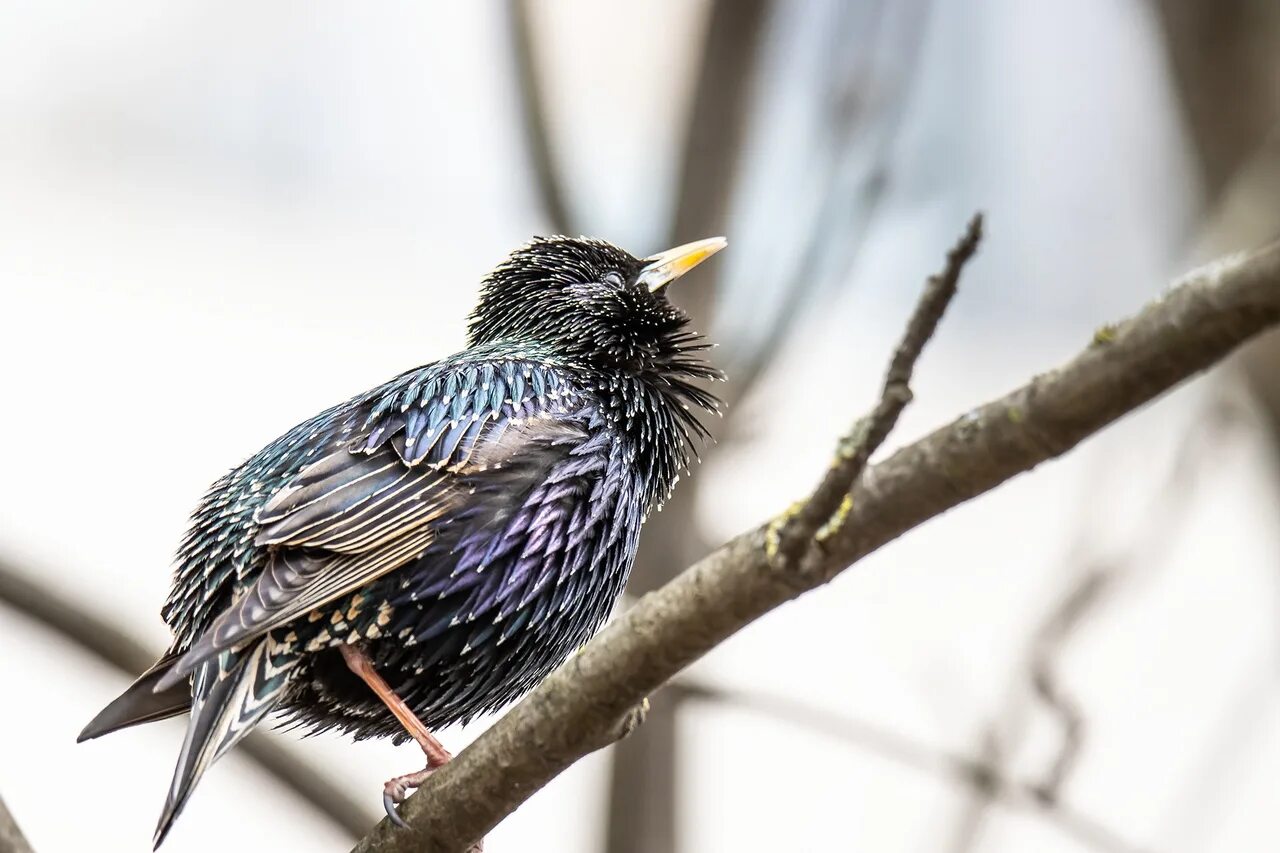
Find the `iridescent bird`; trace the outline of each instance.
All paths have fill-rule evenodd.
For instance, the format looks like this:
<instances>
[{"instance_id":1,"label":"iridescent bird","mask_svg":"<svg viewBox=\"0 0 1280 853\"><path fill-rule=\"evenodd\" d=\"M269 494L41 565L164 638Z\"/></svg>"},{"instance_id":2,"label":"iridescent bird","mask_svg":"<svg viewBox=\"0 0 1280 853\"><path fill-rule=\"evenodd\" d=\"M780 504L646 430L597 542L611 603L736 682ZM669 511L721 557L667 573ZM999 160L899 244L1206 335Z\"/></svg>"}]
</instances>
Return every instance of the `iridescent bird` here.
<instances>
[{"instance_id":1,"label":"iridescent bird","mask_svg":"<svg viewBox=\"0 0 1280 853\"><path fill-rule=\"evenodd\" d=\"M641 260L604 241L557 237L535 240L515 251L484 280L465 351L403 374L299 424L213 484L196 510L178 553L172 589L161 613L175 635L172 649L84 728L80 740L190 711L189 726L154 840L158 848L203 773L271 712L310 731L336 729L363 737L415 738L427 757L425 769L386 782L383 804L397 821L396 804L450 755L430 732L502 707L533 687L602 625L626 583L644 518L667 497L705 430L694 412L716 410L716 399L694 383L719 377L700 355L708 347L664 294L667 285L725 246L723 238L702 240Z\"/></svg>"}]
</instances>

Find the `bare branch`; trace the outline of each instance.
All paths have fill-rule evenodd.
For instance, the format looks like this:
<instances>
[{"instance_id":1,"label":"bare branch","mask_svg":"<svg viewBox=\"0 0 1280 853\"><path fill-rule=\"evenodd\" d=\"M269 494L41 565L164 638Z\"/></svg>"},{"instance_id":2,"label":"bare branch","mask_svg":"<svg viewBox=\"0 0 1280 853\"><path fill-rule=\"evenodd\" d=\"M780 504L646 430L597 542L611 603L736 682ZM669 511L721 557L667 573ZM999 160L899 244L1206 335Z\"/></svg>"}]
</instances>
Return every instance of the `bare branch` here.
<instances>
[{"instance_id":1,"label":"bare branch","mask_svg":"<svg viewBox=\"0 0 1280 853\"><path fill-rule=\"evenodd\" d=\"M0 853L34 853L32 849L13 816L9 811L2 797L0 797Z\"/></svg>"},{"instance_id":2,"label":"bare branch","mask_svg":"<svg viewBox=\"0 0 1280 853\"><path fill-rule=\"evenodd\" d=\"M621 735L633 707L675 674L763 614L834 578L851 564L918 525L1070 449L1096 431L1218 361L1260 331L1280 323L1280 243L1251 255L1233 257L1196 273L1129 320L1099 331L1088 347L1068 363L975 410L865 470L837 512L838 522L819 548L816 543L792 559L772 559L766 548L767 532L787 523L777 520L736 537L618 618L449 764L435 773L401 810L412 829L397 832L385 819L355 849L359 851L462 851L573 762Z\"/></svg>"},{"instance_id":3,"label":"bare branch","mask_svg":"<svg viewBox=\"0 0 1280 853\"><path fill-rule=\"evenodd\" d=\"M131 678L149 667L159 656L107 621L56 589L0 560L0 601L63 637L104 663ZM247 736L240 749L246 756L279 782L340 827L353 839L359 838L367 829L374 813L328 781L284 746L258 731Z\"/></svg>"},{"instance_id":4,"label":"bare branch","mask_svg":"<svg viewBox=\"0 0 1280 853\"><path fill-rule=\"evenodd\" d=\"M793 513L785 514L769 528L766 538L766 551L771 559L785 563L797 562L803 551L812 545L817 552L825 551L825 541L841 532L852 504L851 489L861 475L870 457L881 445L912 398L909 382L915 365L956 291L963 268L976 252L982 236L982 216L976 214L968 224L965 234L949 254L944 271L930 278L891 360L880 399L871 414L854 425L853 429L841 440L836 458L815 490Z\"/></svg>"}]
</instances>

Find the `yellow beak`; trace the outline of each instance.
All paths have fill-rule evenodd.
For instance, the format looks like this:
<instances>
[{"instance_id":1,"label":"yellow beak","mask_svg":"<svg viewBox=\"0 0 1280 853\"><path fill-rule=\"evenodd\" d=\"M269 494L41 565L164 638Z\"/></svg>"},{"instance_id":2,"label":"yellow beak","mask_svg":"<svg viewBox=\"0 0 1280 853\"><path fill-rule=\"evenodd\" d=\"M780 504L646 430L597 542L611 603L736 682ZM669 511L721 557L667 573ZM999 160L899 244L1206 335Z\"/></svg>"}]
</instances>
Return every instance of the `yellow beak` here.
<instances>
[{"instance_id":1,"label":"yellow beak","mask_svg":"<svg viewBox=\"0 0 1280 853\"><path fill-rule=\"evenodd\" d=\"M685 244L644 259L646 264L636 281L648 287L650 292L657 292L727 246L727 240L723 237L714 237Z\"/></svg>"}]
</instances>

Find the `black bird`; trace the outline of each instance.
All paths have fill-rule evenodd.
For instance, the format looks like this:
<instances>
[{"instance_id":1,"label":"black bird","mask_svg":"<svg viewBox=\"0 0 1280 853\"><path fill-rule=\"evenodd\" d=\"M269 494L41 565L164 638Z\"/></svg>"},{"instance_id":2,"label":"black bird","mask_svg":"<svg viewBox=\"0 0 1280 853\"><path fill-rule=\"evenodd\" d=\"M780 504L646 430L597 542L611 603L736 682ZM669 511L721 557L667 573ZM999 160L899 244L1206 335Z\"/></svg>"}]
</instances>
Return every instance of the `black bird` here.
<instances>
[{"instance_id":1,"label":"black bird","mask_svg":"<svg viewBox=\"0 0 1280 853\"><path fill-rule=\"evenodd\" d=\"M715 411L717 400L692 382L719 378L699 355L708 347L663 292L668 284L725 246L723 238L705 239L641 260L604 241L551 237L518 248L486 278L469 325L469 347L452 357L412 370L302 422L214 483L198 507L178 552L172 589L161 613L175 636L171 649L83 730L80 740L190 711L187 733L155 836L158 848L204 771L272 711L310 732L337 728L356 737L415 738L427 756L426 769L388 781L383 801L394 821L396 802L451 756L429 732L499 708L533 687L602 625L624 586L645 516L665 499L690 460L691 442L707 435L693 411Z\"/></svg>"}]
</instances>

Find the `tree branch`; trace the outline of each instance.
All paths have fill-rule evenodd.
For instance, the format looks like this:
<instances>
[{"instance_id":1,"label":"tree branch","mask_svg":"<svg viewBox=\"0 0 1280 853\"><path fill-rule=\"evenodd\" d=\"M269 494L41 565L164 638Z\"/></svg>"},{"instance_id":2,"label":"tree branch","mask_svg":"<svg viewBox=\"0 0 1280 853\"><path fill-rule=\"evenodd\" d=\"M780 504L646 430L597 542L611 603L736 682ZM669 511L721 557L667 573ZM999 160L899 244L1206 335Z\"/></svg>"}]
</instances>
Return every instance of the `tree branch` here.
<instances>
[{"instance_id":1,"label":"tree branch","mask_svg":"<svg viewBox=\"0 0 1280 853\"><path fill-rule=\"evenodd\" d=\"M0 559L0 601L66 639L107 665L132 678L150 666L159 656L108 622L49 585L37 581ZM249 759L355 839L366 830L374 812L333 785L284 746L258 731L247 736L239 748Z\"/></svg>"},{"instance_id":2,"label":"tree branch","mask_svg":"<svg viewBox=\"0 0 1280 853\"><path fill-rule=\"evenodd\" d=\"M15 819L8 809L2 797L0 797L0 853L33 853L32 848L22 832Z\"/></svg>"},{"instance_id":3,"label":"tree branch","mask_svg":"<svg viewBox=\"0 0 1280 853\"><path fill-rule=\"evenodd\" d=\"M1091 344L1070 362L971 412L867 469L819 532L838 520L819 548L816 539L795 558L772 559L766 547L767 533L785 526L795 511L733 539L618 618L449 764L431 776L401 810L412 829L397 831L384 819L354 850L359 851L453 851L465 849L578 758L611 742L621 733L633 707L672 676L760 616L835 577L853 563L916 526L1068 450L1093 433L1221 359L1258 332L1280 323L1280 243L1255 253L1226 259L1195 273L1127 321L1098 330Z\"/></svg>"},{"instance_id":4,"label":"tree branch","mask_svg":"<svg viewBox=\"0 0 1280 853\"><path fill-rule=\"evenodd\" d=\"M956 291L963 268L976 252L982 235L982 216L977 214L969 223L965 234L948 255L946 267L940 274L930 277L889 366L879 402L868 417L859 421L840 443L836 457L818 486L808 499L769 525L766 534L766 555L775 563L794 563L799 567L805 551L825 552L827 540L842 530L852 505L850 490L861 475L871 454L879 448L912 398L909 382L915 365Z\"/></svg>"}]
</instances>

